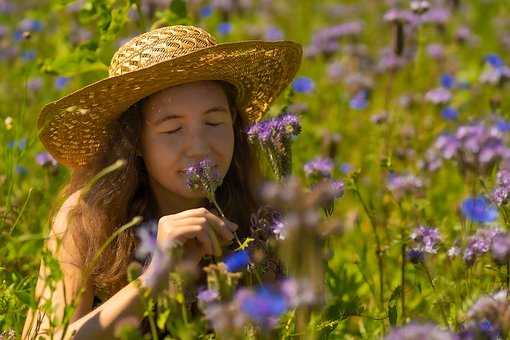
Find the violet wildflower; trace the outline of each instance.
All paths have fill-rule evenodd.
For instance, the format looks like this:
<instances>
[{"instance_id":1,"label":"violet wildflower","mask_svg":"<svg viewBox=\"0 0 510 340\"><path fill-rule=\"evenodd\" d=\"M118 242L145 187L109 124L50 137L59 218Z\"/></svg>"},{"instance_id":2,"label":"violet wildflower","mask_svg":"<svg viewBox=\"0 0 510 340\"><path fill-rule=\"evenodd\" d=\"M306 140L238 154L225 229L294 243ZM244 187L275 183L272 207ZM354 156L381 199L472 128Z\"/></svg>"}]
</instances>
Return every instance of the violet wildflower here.
<instances>
[{"instance_id":1,"label":"violet wildflower","mask_svg":"<svg viewBox=\"0 0 510 340\"><path fill-rule=\"evenodd\" d=\"M447 250L447 255L450 260L460 255L461 251L461 248L455 245L454 245Z\"/></svg>"},{"instance_id":2,"label":"violet wildflower","mask_svg":"<svg viewBox=\"0 0 510 340\"><path fill-rule=\"evenodd\" d=\"M350 106L352 109L361 110L365 109L368 105L368 91L364 90L360 90L362 91L357 92L354 96L350 101Z\"/></svg>"},{"instance_id":3,"label":"violet wildflower","mask_svg":"<svg viewBox=\"0 0 510 340\"><path fill-rule=\"evenodd\" d=\"M52 156L52 155L47 152L45 152L43 151L36 154L35 159L38 165L45 167L48 166L56 166L59 164L58 163Z\"/></svg>"},{"instance_id":4,"label":"violet wildflower","mask_svg":"<svg viewBox=\"0 0 510 340\"><path fill-rule=\"evenodd\" d=\"M437 228L430 227L424 226L419 226L414 229L410 236L410 237L416 244L416 248L417 248L427 253L433 254L437 253L437 247L436 249L437 244L441 241L441 237L440 233Z\"/></svg>"},{"instance_id":5,"label":"violet wildflower","mask_svg":"<svg viewBox=\"0 0 510 340\"><path fill-rule=\"evenodd\" d=\"M277 117L259 122L255 123L248 128L246 132L250 143L258 143L267 154L269 158L272 167L278 179L282 179L290 174L292 161L292 156L291 143L294 137L298 135L301 131L301 126L297 116L292 113L283 113Z\"/></svg>"},{"instance_id":6,"label":"violet wildflower","mask_svg":"<svg viewBox=\"0 0 510 340\"><path fill-rule=\"evenodd\" d=\"M425 260L425 255L423 251L419 249L411 248L406 250L406 257L410 262L414 264L423 263Z\"/></svg>"},{"instance_id":7,"label":"violet wildflower","mask_svg":"<svg viewBox=\"0 0 510 340\"><path fill-rule=\"evenodd\" d=\"M435 340L457 340L456 335L446 330L440 329L437 325L430 323L422 323L412 322L408 324L401 327L392 329L389 333L384 339L387 340L420 340L424 339Z\"/></svg>"},{"instance_id":8,"label":"violet wildflower","mask_svg":"<svg viewBox=\"0 0 510 340\"><path fill-rule=\"evenodd\" d=\"M415 176L411 174L402 174L390 173L387 180L387 188L392 192L396 199L400 199L407 195L411 195L422 196L422 191L424 187L424 183L422 179Z\"/></svg>"},{"instance_id":9,"label":"violet wildflower","mask_svg":"<svg viewBox=\"0 0 510 340\"><path fill-rule=\"evenodd\" d=\"M217 290L211 289L205 289L200 291L197 295L198 300L203 303L208 304L214 301L220 300L219 299L219 293Z\"/></svg>"},{"instance_id":10,"label":"violet wildflower","mask_svg":"<svg viewBox=\"0 0 510 340\"><path fill-rule=\"evenodd\" d=\"M468 243L464 251L463 258L467 265L471 266L476 260L476 259L489 251L493 238L501 232L498 228L483 228L477 230L476 233L469 238Z\"/></svg>"},{"instance_id":11,"label":"violet wildflower","mask_svg":"<svg viewBox=\"0 0 510 340\"><path fill-rule=\"evenodd\" d=\"M448 107L444 107L441 111L441 115L444 119L449 120L455 120L457 119L459 114L457 110L451 107L447 106Z\"/></svg>"},{"instance_id":12,"label":"violet wildflower","mask_svg":"<svg viewBox=\"0 0 510 340\"><path fill-rule=\"evenodd\" d=\"M506 205L508 201L510 193L510 170L503 168L498 171L496 178L496 185L491 194L491 198L495 203L499 207Z\"/></svg>"},{"instance_id":13,"label":"violet wildflower","mask_svg":"<svg viewBox=\"0 0 510 340\"><path fill-rule=\"evenodd\" d=\"M506 264L510 261L510 233L500 233L495 235L491 243L491 255L495 262L501 265Z\"/></svg>"},{"instance_id":14,"label":"violet wildflower","mask_svg":"<svg viewBox=\"0 0 510 340\"><path fill-rule=\"evenodd\" d=\"M431 148L426 153L426 161L430 162L435 159L441 163L443 159L456 161L462 174L469 172L481 175L486 175L499 162L510 158L510 149L505 144L503 133L493 126L487 126L482 123L471 123L471 124L459 126L453 134L445 133L441 134L436 140Z\"/></svg>"},{"instance_id":15,"label":"violet wildflower","mask_svg":"<svg viewBox=\"0 0 510 340\"><path fill-rule=\"evenodd\" d=\"M508 299L508 291L502 290L492 294L480 296L476 302L471 307L467 313L467 321L463 328L472 334L482 336L479 338L500 339L502 335L506 337L510 331L510 303Z\"/></svg>"},{"instance_id":16,"label":"violet wildflower","mask_svg":"<svg viewBox=\"0 0 510 340\"><path fill-rule=\"evenodd\" d=\"M310 281L306 279L286 278L280 284L280 290L285 297L290 307L294 308L300 306L310 306L316 303L318 298L316 294Z\"/></svg>"},{"instance_id":17,"label":"violet wildflower","mask_svg":"<svg viewBox=\"0 0 510 340\"><path fill-rule=\"evenodd\" d=\"M306 163L304 166L305 175L309 178L313 180L314 182L320 180L324 178L329 178L332 176L332 172L334 167L334 163L332 159L328 158L318 157Z\"/></svg>"},{"instance_id":18,"label":"violet wildflower","mask_svg":"<svg viewBox=\"0 0 510 340\"><path fill-rule=\"evenodd\" d=\"M482 196L475 197L470 197L464 200L461 206L461 210L463 214L467 219L477 223L485 223L492 222L497 219L498 215L497 208L490 204L489 200Z\"/></svg>"},{"instance_id":19,"label":"violet wildflower","mask_svg":"<svg viewBox=\"0 0 510 340\"><path fill-rule=\"evenodd\" d=\"M61 90L65 88L68 84L70 80L70 78L68 77L60 76L56 78L54 82L54 85L56 89Z\"/></svg>"},{"instance_id":20,"label":"violet wildflower","mask_svg":"<svg viewBox=\"0 0 510 340\"><path fill-rule=\"evenodd\" d=\"M255 291L244 289L242 289L236 293L235 299L240 306L241 310L253 321L263 329L267 330L273 328L277 325L280 316L287 311L289 307L284 295L277 290L262 286Z\"/></svg>"},{"instance_id":21,"label":"violet wildflower","mask_svg":"<svg viewBox=\"0 0 510 340\"><path fill-rule=\"evenodd\" d=\"M251 214L250 221L250 229L256 234L259 229L265 236L270 234L275 235L277 239L284 239L284 226L282 220L282 215L280 211L269 206L265 205L260 207L256 212Z\"/></svg>"},{"instance_id":22,"label":"violet wildflower","mask_svg":"<svg viewBox=\"0 0 510 340\"><path fill-rule=\"evenodd\" d=\"M494 54L490 54L485 57L486 66L484 72L480 76L479 80L483 83L493 84L496 85L501 84L505 81L510 79L510 69L498 55Z\"/></svg>"},{"instance_id":23,"label":"violet wildflower","mask_svg":"<svg viewBox=\"0 0 510 340\"><path fill-rule=\"evenodd\" d=\"M444 104L448 103L451 99L452 95L449 89L442 87L438 87L440 88L436 88L429 91L425 94L425 100L430 102L434 104Z\"/></svg>"}]
</instances>

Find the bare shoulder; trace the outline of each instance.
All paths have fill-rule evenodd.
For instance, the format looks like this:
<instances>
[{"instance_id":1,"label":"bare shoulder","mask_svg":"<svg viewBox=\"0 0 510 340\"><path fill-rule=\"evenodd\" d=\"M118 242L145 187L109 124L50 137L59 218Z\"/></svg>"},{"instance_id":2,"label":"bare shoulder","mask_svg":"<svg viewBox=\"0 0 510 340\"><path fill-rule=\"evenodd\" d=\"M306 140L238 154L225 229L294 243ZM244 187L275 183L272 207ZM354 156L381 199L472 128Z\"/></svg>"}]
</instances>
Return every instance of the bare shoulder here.
<instances>
[{"instance_id":1,"label":"bare shoulder","mask_svg":"<svg viewBox=\"0 0 510 340\"><path fill-rule=\"evenodd\" d=\"M64 236L68 230L69 222L68 218L69 210L78 204L79 199L80 195L80 189L69 196L63 203L54 217L51 224L51 228L48 237L48 245L51 250L54 251L56 250L56 246L57 240L62 240ZM75 248L73 244L68 244L68 249L73 249ZM70 250L72 254L74 251Z\"/></svg>"}]
</instances>

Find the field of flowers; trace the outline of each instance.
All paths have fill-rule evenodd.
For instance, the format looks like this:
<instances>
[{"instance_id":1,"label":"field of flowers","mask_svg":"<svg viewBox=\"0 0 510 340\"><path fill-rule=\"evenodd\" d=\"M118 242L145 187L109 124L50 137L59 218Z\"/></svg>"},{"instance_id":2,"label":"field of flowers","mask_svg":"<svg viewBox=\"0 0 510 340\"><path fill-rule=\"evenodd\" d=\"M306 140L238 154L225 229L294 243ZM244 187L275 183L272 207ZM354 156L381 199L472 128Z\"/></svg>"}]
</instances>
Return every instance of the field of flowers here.
<instances>
[{"instance_id":1,"label":"field of flowers","mask_svg":"<svg viewBox=\"0 0 510 340\"><path fill-rule=\"evenodd\" d=\"M239 276L256 271L256 258L245 249L209 268L210 286L199 295L203 315L194 321L182 316L179 295L157 302L164 312L149 316L153 320L148 338L156 338L156 328L169 332L174 339L215 338L204 333L210 324L218 338L389 339L502 339L510 337L510 210L507 205L510 194L510 4L508 0L371 0L356 1L268 0L0 0L0 154L0 340L20 337L28 308L36 306L33 295L41 258L51 265L55 280L60 279L58 265L43 247L49 228L47 216L54 197L68 177L68 170L46 153L37 136L37 114L44 104L107 75L110 58L116 49L134 35L163 25L192 24L205 28L221 42L252 39L297 41L304 46L303 62L297 77L272 107L265 120L248 131L251 140L266 149L273 180L263 190L265 201L280 213L254 215L253 222L258 231L274 236L267 245L280 255L289 277L275 286L238 287ZM143 336L126 321L117 330L118 338L135 339ZM69 316L55 321L55 327L70 321Z\"/></svg>"}]
</instances>

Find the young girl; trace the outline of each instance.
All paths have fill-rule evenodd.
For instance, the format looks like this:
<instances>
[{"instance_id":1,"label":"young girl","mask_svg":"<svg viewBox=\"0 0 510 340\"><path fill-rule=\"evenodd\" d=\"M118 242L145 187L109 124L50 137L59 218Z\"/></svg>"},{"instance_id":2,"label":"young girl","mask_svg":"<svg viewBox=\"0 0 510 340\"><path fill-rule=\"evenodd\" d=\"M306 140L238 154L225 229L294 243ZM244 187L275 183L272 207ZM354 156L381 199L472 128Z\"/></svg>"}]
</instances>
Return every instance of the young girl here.
<instances>
[{"instance_id":1,"label":"young girl","mask_svg":"<svg viewBox=\"0 0 510 340\"><path fill-rule=\"evenodd\" d=\"M290 82L299 68L301 57L301 46L289 41L274 42L252 41L217 44L212 36L199 27L178 25L156 29L133 38L115 53L109 69L110 76L46 106L39 116L40 138L44 145L60 163L72 169L71 178L56 200L50 216L51 231L48 238L48 248L58 260L64 276L54 288L48 285L49 268L42 261L35 294L41 302L50 300L58 319L63 317L65 308L77 295L83 282L85 287L66 331L66 339L112 338L116 322L129 316L141 321L144 317L138 282L127 283L127 266L136 259L135 254L139 241L135 227L124 230L95 258L102 245L117 229L137 216L143 216L145 222L137 228L154 227L160 247L177 240L182 246L184 259L200 268L207 263L207 255L215 255L210 232L216 233L225 254L238 246L232 242L235 232L241 240L250 235L250 216L261 206L256 197L256 190L263 180L258 155L248 144L244 131L252 123L261 118L273 101ZM212 160L223 180L216 192L216 198L226 218L220 218L202 192L190 190L186 185L185 168L205 158ZM161 263L155 269L149 258L141 262L145 269L138 279L156 295L167 288L170 263ZM21 338L39 338L50 328L48 316L30 309ZM83 189L99 172L120 159L127 161L124 166L101 177L85 193ZM279 273L270 258L266 263L267 279ZM59 339L63 331L59 329L55 335ZM90 274L85 269L92 264Z\"/></svg>"}]
</instances>

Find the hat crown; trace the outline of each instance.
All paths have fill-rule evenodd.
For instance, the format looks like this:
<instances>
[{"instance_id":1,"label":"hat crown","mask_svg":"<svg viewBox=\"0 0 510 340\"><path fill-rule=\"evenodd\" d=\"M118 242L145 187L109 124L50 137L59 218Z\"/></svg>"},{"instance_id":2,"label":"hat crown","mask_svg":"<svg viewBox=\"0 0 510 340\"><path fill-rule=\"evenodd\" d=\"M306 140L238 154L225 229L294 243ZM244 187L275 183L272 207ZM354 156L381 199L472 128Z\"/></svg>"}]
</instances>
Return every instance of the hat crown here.
<instances>
[{"instance_id":1,"label":"hat crown","mask_svg":"<svg viewBox=\"0 0 510 340\"><path fill-rule=\"evenodd\" d=\"M213 46L217 44L215 38L202 28L190 25L175 25L158 28L139 35L133 38L119 48L113 55L109 68L109 76L111 77L120 75L141 69L165 60L173 59L207 47Z\"/></svg>"}]
</instances>

